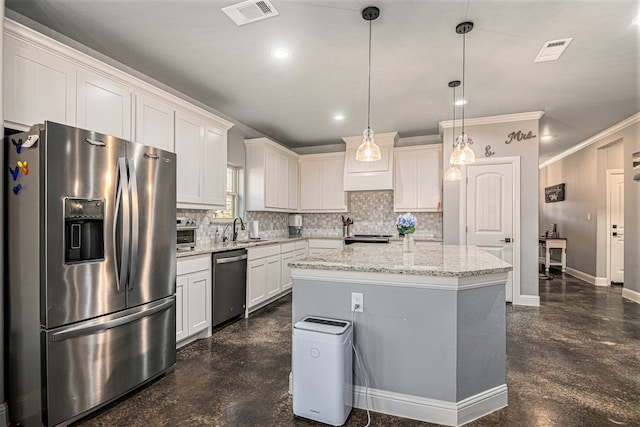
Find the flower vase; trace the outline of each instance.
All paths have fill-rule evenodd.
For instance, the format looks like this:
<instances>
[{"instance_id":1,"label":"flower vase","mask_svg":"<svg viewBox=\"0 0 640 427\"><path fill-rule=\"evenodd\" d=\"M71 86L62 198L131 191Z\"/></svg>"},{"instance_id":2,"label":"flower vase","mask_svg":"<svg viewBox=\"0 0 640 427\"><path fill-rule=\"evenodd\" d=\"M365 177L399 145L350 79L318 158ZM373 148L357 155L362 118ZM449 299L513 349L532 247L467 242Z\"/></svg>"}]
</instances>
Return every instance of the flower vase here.
<instances>
[{"instance_id":1,"label":"flower vase","mask_svg":"<svg viewBox=\"0 0 640 427\"><path fill-rule=\"evenodd\" d=\"M403 252L408 253L410 253L414 251L414 239L412 234L404 234L403 243Z\"/></svg>"}]
</instances>

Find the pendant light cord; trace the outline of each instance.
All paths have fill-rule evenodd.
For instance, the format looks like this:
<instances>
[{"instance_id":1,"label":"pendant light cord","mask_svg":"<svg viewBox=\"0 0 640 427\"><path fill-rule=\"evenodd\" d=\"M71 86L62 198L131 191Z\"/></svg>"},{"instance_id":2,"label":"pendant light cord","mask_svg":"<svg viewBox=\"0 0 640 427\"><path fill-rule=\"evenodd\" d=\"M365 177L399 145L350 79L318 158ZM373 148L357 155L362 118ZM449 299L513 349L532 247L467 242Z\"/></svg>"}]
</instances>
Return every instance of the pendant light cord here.
<instances>
[{"instance_id":1,"label":"pendant light cord","mask_svg":"<svg viewBox=\"0 0 640 427\"><path fill-rule=\"evenodd\" d=\"M367 129L370 129L370 123L371 101L371 59L372 25L372 20L369 20L369 26L370 24L369 33L369 39L368 62L368 96Z\"/></svg>"},{"instance_id":2,"label":"pendant light cord","mask_svg":"<svg viewBox=\"0 0 640 427\"><path fill-rule=\"evenodd\" d=\"M466 79L465 78L465 69L466 47L466 33L463 33L463 58L462 81L462 131L461 135L465 135L464 128L464 120L465 116L464 112L465 94Z\"/></svg>"},{"instance_id":3,"label":"pendant light cord","mask_svg":"<svg viewBox=\"0 0 640 427\"><path fill-rule=\"evenodd\" d=\"M455 128L456 110L456 106L455 101L456 103L455 91L455 87L457 86L453 86L453 117L452 136L453 147L455 150L456 145L455 138Z\"/></svg>"}]
</instances>

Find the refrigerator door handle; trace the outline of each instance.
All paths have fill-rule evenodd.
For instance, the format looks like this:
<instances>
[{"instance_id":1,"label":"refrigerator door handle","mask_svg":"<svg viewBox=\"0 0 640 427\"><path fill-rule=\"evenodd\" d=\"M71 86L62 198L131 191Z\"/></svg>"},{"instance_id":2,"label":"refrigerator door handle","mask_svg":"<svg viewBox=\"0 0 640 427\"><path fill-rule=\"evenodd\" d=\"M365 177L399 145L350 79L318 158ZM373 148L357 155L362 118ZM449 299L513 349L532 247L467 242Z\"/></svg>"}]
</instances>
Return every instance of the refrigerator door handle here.
<instances>
[{"instance_id":1,"label":"refrigerator door handle","mask_svg":"<svg viewBox=\"0 0 640 427\"><path fill-rule=\"evenodd\" d=\"M117 264L117 257L115 257L116 270L116 283L118 292L122 292L125 284L128 272L129 248L129 243L130 225L129 218L130 214L129 189L125 160L124 158L118 158L118 179L117 196L114 219L114 243L117 229L118 218L120 203L122 203L123 213L123 217L121 218L122 228L121 256L119 270ZM117 250L114 245L114 255Z\"/></svg>"},{"instance_id":2,"label":"refrigerator door handle","mask_svg":"<svg viewBox=\"0 0 640 427\"><path fill-rule=\"evenodd\" d=\"M86 325L79 325L66 328L58 332L53 333L50 338L52 342L57 342L81 336L93 334L120 326L171 308L174 302L173 297L164 301L159 302L147 309L139 311L139 309L132 313L104 322L93 321Z\"/></svg>"},{"instance_id":3,"label":"refrigerator door handle","mask_svg":"<svg viewBox=\"0 0 640 427\"><path fill-rule=\"evenodd\" d=\"M139 203L135 165L133 159L128 159L129 179L131 194L131 256L129 280L129 290L133 290L135 285L135 274L137 266L137 262L139 239Z\"/></svg>"}]
</instances>

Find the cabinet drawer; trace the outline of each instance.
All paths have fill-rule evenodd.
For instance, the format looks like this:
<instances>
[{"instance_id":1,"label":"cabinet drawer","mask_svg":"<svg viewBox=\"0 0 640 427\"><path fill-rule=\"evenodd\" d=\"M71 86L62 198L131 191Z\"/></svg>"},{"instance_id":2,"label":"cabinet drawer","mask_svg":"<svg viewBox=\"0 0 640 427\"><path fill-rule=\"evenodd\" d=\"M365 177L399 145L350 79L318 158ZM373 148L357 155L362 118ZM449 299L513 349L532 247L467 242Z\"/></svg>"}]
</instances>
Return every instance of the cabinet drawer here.
<instances>
[{"instance_id":1,"label":"cabinet drawer","mask_svg":"<svg viewBox=\"0 0 640 427\"><path fill-rule=\"evenodd\" d=\"M211 256L209 253L204 255L198 255L189 257L181 258L177 260L177 276L182 275L204 270L209 270L211 265Z\"/></svg>"},{"instance_id":2,"label":"cabinet drawer","mask_svg":"<svg viewBox=\"0 0 640 427\"><path fill-rule=\"evenodd\" d=\"M289 243L285 243L281 245L281 252L282 254L294 251L296 248L296 244L293 242Z\"/></svg>"},{"instance_id":3,"label":"cabinet drawer","mask_svg":"<svg viewBox=\"0 0 640 427\"><path fill-rule=\"evenodd\" d=\"M280 254L280 244L271 245L263 246L252 248L248 248L248 261L252 260Z\"/></svg>"},{"instance_id":4,"label":"cabinet drawer","mask_svg":"<svg viewBox=\"0 0 640 427\"><path fill-rule=\"evenodd\" d=\"M307 245L307 241L305 240L299 240L294 243L295 245L295 250L306 249Z\"/></svg>"}]
</instances>

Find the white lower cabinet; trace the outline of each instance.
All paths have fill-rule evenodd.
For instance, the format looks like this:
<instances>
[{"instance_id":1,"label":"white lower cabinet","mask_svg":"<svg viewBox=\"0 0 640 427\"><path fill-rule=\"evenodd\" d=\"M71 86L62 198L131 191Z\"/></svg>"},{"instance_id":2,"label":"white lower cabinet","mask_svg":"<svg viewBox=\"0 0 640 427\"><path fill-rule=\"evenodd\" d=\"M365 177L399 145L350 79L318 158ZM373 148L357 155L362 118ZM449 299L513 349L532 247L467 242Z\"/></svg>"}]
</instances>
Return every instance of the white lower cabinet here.
<instances>
[{"instance_id":1,"label":"white lower cabinet","mask_svg":"<svg viewBox=\"0 0 640 427\"><path fill-rule=\"evenodd\" d=\"M270 245L248 248L247 259L247 313L257 308L263 303L280 293L281 262L280 257L280 244Z\"/></svg>"},{"instance_id":2,"label":"white lower cabinet","mask_svg":"<svg viewBox=\"0 0 640 427\"><path fill-rule=\"evenodd\" d=\"M294 260L306 257L306 240L299 240L292 242L248 248L247 273L247 314L265 305L290 291L292 285L291 270L288 264Z\"/></svg>"},{"instance_id":3,"label":"white lower cabinet","mask_svg":"<svg viewBox=\"0 0 640 427\"><path fill-rule=\"evenodd\" d=\"M198 338L203 338L211 335L212 292L211 271L211 254L181 258L177 260L176 295L176 339L178 348Z\"/></svg>"}]
</instances>

